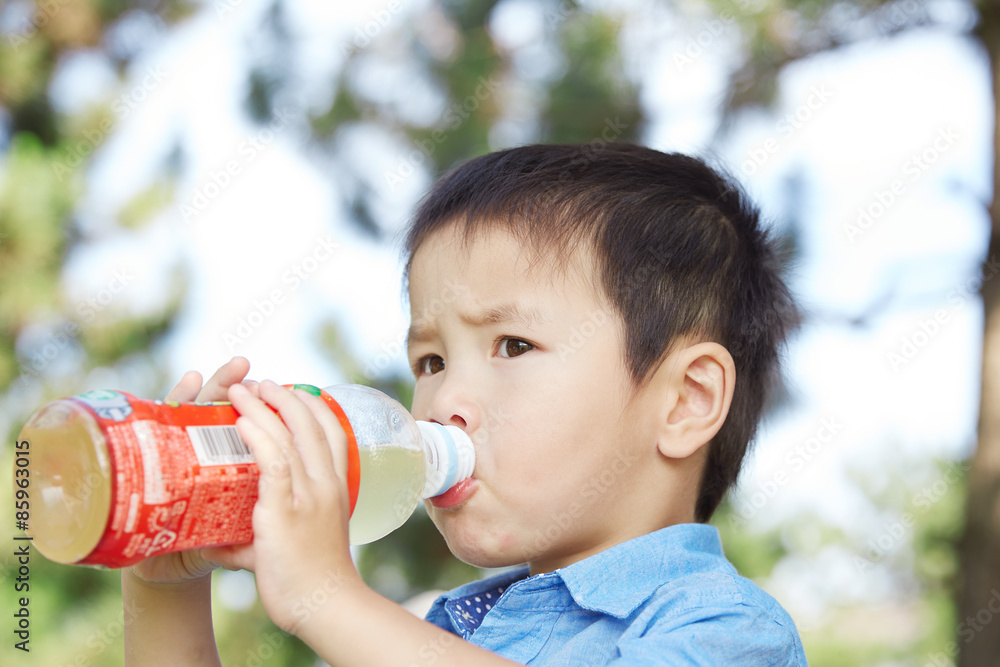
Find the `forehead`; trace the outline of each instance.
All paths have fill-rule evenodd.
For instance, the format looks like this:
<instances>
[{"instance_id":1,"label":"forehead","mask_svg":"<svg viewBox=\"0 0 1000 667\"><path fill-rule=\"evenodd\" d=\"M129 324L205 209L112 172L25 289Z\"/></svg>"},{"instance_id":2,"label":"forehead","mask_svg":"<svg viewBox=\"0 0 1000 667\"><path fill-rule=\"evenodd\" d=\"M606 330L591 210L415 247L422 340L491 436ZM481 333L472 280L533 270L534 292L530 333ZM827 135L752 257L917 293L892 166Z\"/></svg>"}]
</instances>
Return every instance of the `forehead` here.
<instances>
[{"instance_id":1,"label":"forehead","mask_svg":"<svg viewBox=\"0 0 1000 667\"><path fill-rule=\"evenodd\" d=\"M475 285L485 292L500 292L511 290L545 291L555 293L584 290L595 301L604 302L596 260L589 244L577 243L568 248L540 247L529 238L519 236L503 228L481 228L467 235L459 225L449 224L429 234L414 251L410 267L408 285L411 306L421 299L433 299L435 291L456 291L458 287ZM450 289L443 289L443 282L452 282Z\"/></svg>"}]
</instances>

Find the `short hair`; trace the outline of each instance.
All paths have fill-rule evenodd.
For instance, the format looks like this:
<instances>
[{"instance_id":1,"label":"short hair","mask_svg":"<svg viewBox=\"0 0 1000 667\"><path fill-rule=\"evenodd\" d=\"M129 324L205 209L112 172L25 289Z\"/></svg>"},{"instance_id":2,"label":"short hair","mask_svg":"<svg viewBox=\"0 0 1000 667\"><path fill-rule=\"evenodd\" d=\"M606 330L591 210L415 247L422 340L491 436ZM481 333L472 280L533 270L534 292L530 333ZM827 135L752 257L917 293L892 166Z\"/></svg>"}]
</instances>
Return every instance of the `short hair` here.
<instances>
[{"instance_id":1,"label":"short hair","mask_svg":"<svg viewBox=\"0 0 1000 667\"><path fill-rule=\"evenodd\" d=\"M472 158L443 176L428 193L412 219L405 242L407 280L415 251L431 232L456 223L468 239L490 229L504 229L535 250L567 261L579 242L590 245L596 261L596 281L611 307L621 316L624 330L624 359L635 389L642 387L679 339L690 335L724 345L733 357L738 374L729 415L709 445L695 509L696 521L709 521L729 487L734 486L768 398L779 376L779 349L799 319L792 296L783 281L776 244L762 225L759 212L736 181L694 157L629 144L603 143L572 145L529 145Z\"/></svg>"}]
</instances>

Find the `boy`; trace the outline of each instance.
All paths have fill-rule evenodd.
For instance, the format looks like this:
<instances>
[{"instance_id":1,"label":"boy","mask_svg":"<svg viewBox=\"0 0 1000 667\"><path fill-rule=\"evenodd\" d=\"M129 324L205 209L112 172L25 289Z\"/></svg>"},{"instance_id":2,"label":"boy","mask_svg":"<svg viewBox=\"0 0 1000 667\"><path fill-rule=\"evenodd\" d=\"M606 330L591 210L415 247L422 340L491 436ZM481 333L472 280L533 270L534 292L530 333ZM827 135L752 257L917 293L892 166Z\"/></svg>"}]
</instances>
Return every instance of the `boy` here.
<instances>
[{"instance_id":1,"label":"boy","mask_svg":"<svg viewBox=\"0 0 1000 667\"><path fill-rule=\"evenodd\" d=\"M407 272L412 321L406 346L416 380L413 416L458 426L470 434L478 450L474 476L427 503L429 514L457 557L482 568L527 564L525 568L462 587L440 598L422 622L366 587L352 565L347 542L345 437L334 416L314 397L269 383L241 384L249 365L238 357L222 367L202 389L199 375L189 372L171 393L173 399L230 399L241 414L238 427L262 469L252 544L160 556L123 572L123 597L145 611L126 629L127 664L218 665L211 625L208 573L216 566L255 569L258 594L274 623L304 640L331 665L766 665L805 665L802 646L791 619L773 599L735 572L722 553L716 529L705 524L737 476L777 366L777 353L796 312L754 209L738 189L696 159L623 144L604 146L528 146L476 158L442 178L418 211L407 238Z\"/></svg>"}]
</instances>

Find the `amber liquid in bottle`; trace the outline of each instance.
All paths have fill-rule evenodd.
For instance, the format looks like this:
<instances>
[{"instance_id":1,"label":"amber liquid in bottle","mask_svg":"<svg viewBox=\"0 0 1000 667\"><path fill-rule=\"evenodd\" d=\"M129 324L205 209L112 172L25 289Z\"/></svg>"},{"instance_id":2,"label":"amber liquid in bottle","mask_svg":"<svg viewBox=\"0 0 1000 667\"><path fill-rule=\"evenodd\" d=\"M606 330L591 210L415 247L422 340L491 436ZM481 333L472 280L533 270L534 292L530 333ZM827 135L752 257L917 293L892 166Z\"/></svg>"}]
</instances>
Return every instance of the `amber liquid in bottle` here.
<instances>
[{"instance_id":1,"label":"amber liquid in bottle","mask_svg":"<svg viewBox=\"0 0 1000 667\"><path fill-rule=\"evenodd\" d=\"M84 558L94 549L103 535L110 511L112 492L109 461L104 437L92 416L81 406L66 400L53 402L34 415L21 431L19 439L34 443L57 441L61 444L59 448L29 446L29 472L30 516L26 533L40 553L57 562L72 563Z\"/></svg>"}]
</instances>

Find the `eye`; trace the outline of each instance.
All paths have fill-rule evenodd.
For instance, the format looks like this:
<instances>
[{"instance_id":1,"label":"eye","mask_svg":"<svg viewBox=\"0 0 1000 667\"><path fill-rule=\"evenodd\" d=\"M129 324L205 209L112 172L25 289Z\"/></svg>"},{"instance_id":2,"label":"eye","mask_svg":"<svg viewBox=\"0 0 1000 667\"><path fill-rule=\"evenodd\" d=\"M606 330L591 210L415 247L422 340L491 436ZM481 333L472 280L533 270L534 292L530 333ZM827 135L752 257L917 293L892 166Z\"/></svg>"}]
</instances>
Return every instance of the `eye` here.
<instances>
[{"instance_id":1,"label":"eye","mask_svg":"<svg viewBox=\"0 0 1000 667\"><path fill-rule=\"evenodd\" d=\"M499 342L499 346L497 352L498 356L505 358L511 358L519 356L535 348L532 344L522 340L514 338L502 338Z\"/></svg>"},{"instance_id":2,"label":"eye","mask_svg":"<svg viewBox=\"0 0 1000 667\"><path fill-rule=\"evenodd\" d=\"M443 359L438 355L428 355L418 359L416 366L416 375L432 375L437 373L444 369L445 363Z\"/></svg>"}]
</instances>

